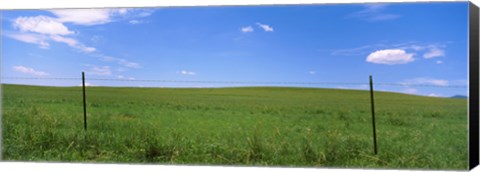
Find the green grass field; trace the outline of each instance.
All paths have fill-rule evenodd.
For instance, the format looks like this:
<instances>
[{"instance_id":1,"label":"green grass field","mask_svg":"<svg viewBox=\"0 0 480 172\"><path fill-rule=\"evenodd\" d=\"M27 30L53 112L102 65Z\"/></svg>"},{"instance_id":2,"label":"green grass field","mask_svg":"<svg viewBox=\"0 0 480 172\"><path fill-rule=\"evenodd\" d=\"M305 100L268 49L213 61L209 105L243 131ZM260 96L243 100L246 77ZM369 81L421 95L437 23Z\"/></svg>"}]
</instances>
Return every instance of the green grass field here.
<instances>
[{"instance_id":1,"label":"green grass field","mask_svg":"<svg viewBox=\"0 0 480 172\"><path fill-rule=\"evenodd\" d=\"M83 131L82 87L42 87L36 86L2 85L3 159L9 161L39 161L177 164L253 166L337 167L362 168L453 169L466 170L468 165L467 124L467 99L438 98L383 92L375 92L378 145L378 155L373 155L372 128L369 91L327 89L266 87L221 88L137 88L87 87L88 131Z\"/></svg>"}]
</instances>

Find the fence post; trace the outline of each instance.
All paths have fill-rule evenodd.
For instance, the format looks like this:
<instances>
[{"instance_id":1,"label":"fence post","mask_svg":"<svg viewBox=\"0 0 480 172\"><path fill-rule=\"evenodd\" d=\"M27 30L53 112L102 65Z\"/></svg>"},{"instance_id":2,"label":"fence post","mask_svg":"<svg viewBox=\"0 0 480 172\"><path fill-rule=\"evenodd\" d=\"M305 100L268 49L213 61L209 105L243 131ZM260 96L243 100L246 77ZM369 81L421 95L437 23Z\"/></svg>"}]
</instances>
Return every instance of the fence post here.
<instances>
[{"instance_id":1,"label":"fence post","mask_svg":"<svg viewBox=\"0 0 480 172\"><path fill-rule=\"evenodd\" d=\"M375 155L377 155L377 146L376 131L375 116L374 101L373 84L372 78L371 74L369 78L370 84L370 92L371 106L372 118L373 134L374 150Z\"/></svg>"},{"instance_id":2,"label":"fence post","mask_svg":"<svg viewBox=\"0 0 480 172\"><path fill-rule=\"evenodd\" d=\"M82 79L83 95L83 103L84 119L84 129L86 132L87 128L87 118L86 113L87 115L86 110L86 100L85 85L85 76L83 71L82 73Z\"/></svg>"}]
</instances>

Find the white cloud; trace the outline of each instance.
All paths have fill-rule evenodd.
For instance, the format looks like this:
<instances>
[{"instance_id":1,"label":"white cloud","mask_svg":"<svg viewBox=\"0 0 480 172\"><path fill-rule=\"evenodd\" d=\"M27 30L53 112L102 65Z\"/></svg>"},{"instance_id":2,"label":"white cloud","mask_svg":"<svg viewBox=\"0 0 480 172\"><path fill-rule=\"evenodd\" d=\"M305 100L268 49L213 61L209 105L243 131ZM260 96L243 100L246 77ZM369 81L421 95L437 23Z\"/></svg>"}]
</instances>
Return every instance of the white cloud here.
<instances>
[{"instance_id":1,"label":"white cloud","mask_svg":"<svg viewBox=\"0 0 480 172\"><path fill-rule=\"evenodd\" d=\"M443 61L437 60L439 61L436 61L437 64L443 64Z\"/></svg>"},{"instance_id":2,"label":"white cloud","mask_svg":"<svg viewBox=\"0 0 480 172\"><path fill-rule=\"evenodd\" d=\"M335 88L342 89L347 89L360 90L364 90L369 89L369 85L367 84L363 85L353 86L348 86L340 85Z\"/></svg>"},{"instance_id":3,"label":"white cloud","mask_svg":"<svg viewBox=\"0 0 480 172\"><path fill-rule=\"evenodd\" d=\"M86 82L85 83L86 88L88 86L96 86L96 85ZM79 86L83 86L82 82L81 84L77 85Z\"/></svg>"},{"instance_id":4,"label":"white cloud","mask_svg":"<svg viewBox=\"0 0 480 172\"><path fill-rule=\"evenodd\" d=\"M377 21L388 20L395 19L400 17L399 15L391 14L378 14L376 15L370 16L370 17L366 19L369 21Z\"/></svg>"},{"instance_id":5,"label":"white cloud","mask_svg":"<svg viewBox=\"0 0 480 172\"><path fill-rule=\"evenodd\" d=\"M365 9L361 11L357 12L360 13L371 13L378 12L384 9L387 5L388 4L373 3L372 4L368 4L364 5Z\"/></svg>"},{"instance_id":6,"label":"white cloud","mask_svg":"<svg viewBox=\"0 0 480 172\"><path fill-rule=\"evenodd\" d=\"M78 45L78 41L74 39L60 36L56 35L51 36L49 37L54 41L64 43L71 47L74 47Z\"/></svg>"},{"instance_id":7,"label":"white cloud","mask_svg":"<svg viewBox=\"0 0 480 172\"><path fill-rule=\"evenodd\" d=\"M435 97L442 97L440 94L432 93L431 93L426 96Z\"/></svg>"},{"instance_id":8,"label":"white cloud","mask_svg":"<svg viewBox=\"0 0 480 172\"><path fill-rule=\"evenodd\" d=\"M91 39L90 37L90 41L94 43L95 44L100 44L104 42L105 41L105 37L98 35L93 35Z\"/></svg>"},{"instance_id":9,"label":"white cloud","mask_svg":"<svg viewBox=\"0 0 480 172\"><path fill-rule=\"evenodd\" d=\"M39 45L39 47L45 49L50 47L50 44L46 41L47 37L42 35L34 34L22 33L18 33L20 34L8 34L5 36L24 42L28 43L35 44Z\"/></svg>"},{"instance_id":10,"label":"white cloud","mask_svg":"<svg viewBox=\"0 0 480 172\"><path fill-rule=\"evenodd\" d=\"M93 36L92 36L90 40L94 43L98 43L102 42L105 38L103 36L95 35Z\"/></svg>"},{"instance_id":11,"label":"white cloud","mask_svg":"<svg viewBox=\"0 0 480 172\"><path fill-rule=\"evenodd\" d=\"M449 81L445 80L429 78L413 78L415 79L411 79L404 81L406 82L402 82L402 84L410 85L414 84L418 84L422 85L422 84L438 86L447 86L449 85Z\"/></svg>"},{"instance_id":12,"label":"white cloud","mask_svg":"<svg viewBox=\"0 0 480 172\"><path fill-rule=\"evenodd\" d=\"M84 45L80 43L76 40L72 38L63 37L58 35L53 35L49 37L54 41L64 43L68 45L69 46L82 51L85 52L90 53L95 51L97 50L93 47L89 47Z\"/></svg>"},{"instance_id":13,"label":"white cloud","mask_svg":"<svg viewBox=\"0 0 480 172\"><path fill-rule=\"evenodd\" d=\"M414 54L412 53L406 53L405 50L399 49L387 49L383 50L379 50L369 54L366 60L368 62L379 64L395 65L396 64L404 64L409 63L414 61L414 57L413 59Z\"/></svg>"},{"instance_id":14,"label":"white cloud","mask_svg":"<svg viewBox=\"0 0 480 172\"><path fill-rule=\"evenodd\" d=\"M445 51L442 49L446 47L446 45L444 44L434 44L420 45L412 44L414 45L400 47L400 49L411 49L418 52L419 51L427 51L425 52L424 52L423 57L427 59L437 57L445 56Z\"/></svg>"},{"instance_id":15,"label":"white cloud","mask_svg":"<svg viewBox=\"0 0 480 172\"><path fill-rule=\"evenodd\" d=\"M118 79L123 79L134 80L137 78L133 77L126 77L122 75L118 75L117 78Z\"/></svg>"},{"instance_id":16,"label":"white cloud","mask_svg":"<svg viewBox=\"0 0 480 172\"><path fill-rule=\"evenodd\" d=\"M128 68L141 68L141 65L137 63L129 61L125 59L117 58L101 54L95 54L94 56L98 58L103 61L112 61L117 63L118 64Z\"/></svg>"},{"instance_id":17,"label":"white cloud","mask_svg":"<svg viewBox=\"0 0 480 172\"><path fill-rule=\"evenodd\" d=\"M138 14L135 16L139 17L147 17L153 14L154 10L143 10Z\"/></svg>"},{"instance_id":18,"label":"white cloud","mask_svg":"<svg viewBox=\"0 0 480 172\"><path fill-rule=\"evenodd\" d=\"M69 35L75 33L69 30L66 26L61 23L59 19L43 16L36 16L34 17L18 17L13 23L14 28L18 29L23 32L33 32L39 34L24 33L10 34L10 37L27 43L37 44L42 48L46 48L50 47L49 41L53 41L67 44L69 46L87 53L93 52L96 50L95 48L86 46L75 39L66 37L63 35Z\"/></svg>"},{"instance_id":19,"label":"white cloud","mask_svg":"<svg viewBox=\"0 0 480 172\"><path fill-rule=\"evenodd\" d=\"M425 47L423 46L416 45L412 45L408 48L410 48L416 51L420 51L425 49Z\"/></svg>"},{"instance_id":20,"label":"white cloud","mask_svg":"<svg viewBox=\"0 0 480 172\"><path fill-rule=\"evenodd\" d=\"M65 26L64 23L72 23L78 25L97 25L112 22L119 18L130 19L131 23L139 23L144 21L136 20L134 18L150 16L155 10L143 10L119 8L121 9L79 9L57 10L48 10L57 17L38 16L30 17L18 17L13 23L14 28L24 33L5 34L9 37L24 42L39 45L40 48L49 48L51 42L63 43L81 52L90 53L97 51L96 48L85 45L76 39L71 37L67 37L65 36L75 33ZM101 60L106 61L112 61L126 68L140 68L141 66L137 63L129 61L125 59L111 57L103 55L91 54L96 57L100 57ZM94 67L90 74L106 75L110 75L111 73L109 68L101 67ZM92 42L98 42L98 36L92 38Z\"/></svg>"},{"instance_id":21,"label":"white cloud","mask_svg":"<svg viewBox=\"0 0 480 172\"><path fill-rule=\"evenodd\" d=\"M50 17L44 16L37 16L33 17L18 17L13 23L14 28L18 28L20 31L27 32L34 32L43 34L54 35L67 35L72 34L75 32L69 30L68 28L56 19Z\"/></svg>"},{"instance_id":22,"label":"white cloud","mask_svg":"<svg viewBox=\"0 0 480 172\"><path fill-rule=\"evenodd\" d=\"M383 12L386 9L387 5L385 4L367 4L363 10L350 14L348 17L360 18L361 19L371 22L396 19L402 16L395 14L391 14Z\"/></svg>"},{"instance_id":23,"label":"white cloud","mask_svg":"<svg viewBox=\"0 0 480 172\"><path fill-rule=\"evenodd\" d=\"M414 88L407 88L401 91L401 92L409 94L414 94L418 93L418 90Z\"/></svg>"},{"instance_id":24,"label":"white cloud","mask_svg":"<svg viewBox=\"0 0 480 172\"><path fill-rule=\"evenodd\" d=\"M118 9L118 13L122 15L125 15L129 10L125 8L120 8L122 9Z\"/></svg>"},{"instance_id":25,"label":"white cloud","mask_svg":"<svg viewBox=\"0 0 480 172\"><path fill-rule=\"evenodd\" d=\"M42 48L47 48L51 45L47 41L54 41L66 44L76 49L89 53L96 51L94 47L87 46L72 38L65 37L65 35L70 35L74 33L63 23L71 23L79 25L95 25L108 23L114 21L113 18L117 16L124 17L131 13L132 18L139 17L145 17L150 15L155 11L151 10L142 10L121 8L119 9L74 9L48 10L56 16L56 18L41 15L32 17L19 17L14 20L13 27L23 32L32 32L40 34L38 35L24 33L20 34L11 34L8 36L20 41L39 45ZM124 62L120 62L129 67L137 68L138 64ZM137 24L143 21L132 19L130 23Z\"/></svg>"},{"instance_id":26,"label":"white cloud","mask_svg":"<svg viewBox=\"0 0 480 172\"><path fill-rule=\"evenodd\" d=\"M50 12L57 16L60 22L67 22L72 23L78 25L96 25L109 23L115 21L115 19L130 18L146 17L151 15L155 10L147 10L131 9L121 8L119 9L70 9L54 10L50 10ZM129 20L134 22L139 20Z\"/></svg>"},{"instance_id":27,"label":"white cloud","mask_svg":"<svg viewBox=\"0 0 480 172\"><path fill-rule=\"evenodd\" d=\"M76 46L78 43L75 39L59 36L57 35L53 35L55 36L51 36L50 38L55 41L57 42L61 42L66 44L72 47Z\"/></svg>"},{"instance_id":28,"label":"white cloud","mask_svg":"<svg viewBox=\"0 0 480 172\"><path fill-rule=\"evenodd\" d=\"M187 75L196 75L196 73L192 71L182 70L181 71L177 71L178 74Z\"/></svg>"},{"instance_id":29,"label":"white cloud","mask_svg":"<svg viewBox=\"0 0 480 172\"><path fill-rule=\"evenodd\" d=\"M241 32L245 33L252 32L254 31L253 27L249 26L245 27L243 27L241 28Z\"/></svg>"},{"instance_id":30,"label":"white cloud","mask_svg":"<svg viewBox=\"0 0 480 172\"><path fill-rule=\"evenodd\" d=\"M97 57L101 60L104 61L112 61L116 60L116 58L109 56L101 54L96 54L95 57Z\"/></svg>"},{"instance_id":31,"label":"white cloud","mask_svg":"<svg viewBox=\"0 0 480 172\"><path fill-rule=\"evenodd\" d=\"M48 75L48 73L41 71L33 70L35 69L23 66L13 66L13 69L14 71L23 73L37 76L44 76Z\"/></svg>"},{"instance_id":32,"label":"white cloud","mask_svg":"<svg viewBox=\"0 0 480 172\"><path fill-rule=\"evenodd\" d=\"M88 65L84 65L89 68L86 72L88 74L92 75L107 76L112 74L110 66L104 66Z\"/></svg>"},{"instance_id":33,"label":"white cloud","mask_svg":"<svg viewBox=\"0 0 480 172\"><path fill-rule=\"evenodd\" d=\"M367 54L375 50L382 49L399 49L407 51L411 51L415 52L419 54L421 53L428 54L427 56L444 56L444 49L446 48L446 44L442 43L426 44L419 44L415 42L409 42L392 44L387 44L384 42L379 42L381 43L371 44L365 45L353 48L342 49L338 49L330 50L332 55L337 55L356 56L360 55Z\"/></svg>"},{"instance_id":34,"label":"white cloud","mask_svg":"<svg viewBox=\"0 0 480 172\"><path fill-rule=\"evenodd\" d=\"M24 33L16 33L12 34L7 34L8 37L24 42L39 45L40 48L46 49L50 47L49 41L53 41L61 43L64 43L73 48L89 53L96 51L97 50L93 47L89 47L84 45L80 43L76 40L72 38L65 37L58 35L50 35L50 36L38 34Z\"/></svg>"},{"instance_id":35,"label":"white cloud","mask_svg":"<svg viewBox=\"0 0 480 172\"><path fill-rule=\"evenodd\" d=\"M111 22L111 16L116 12L120 12L120 14L127 11L120 9L122 10L103 9L64 9L60 10L50 10L50 12L57 16L59 21L62 22L68 22L79 25L93 25L104 24L110 22Z\"/></svg>"},{"instance_id":36,"label":"white cloud","mask_svg":"<svg viewBox=\"0 0 480 172\"><path fill-rule=\"evenodd\" d=\"M262 24L258 22L256 24L265 31L268 32L273 32L274 30L271 26L264 24Z\"/></svg>"},{"instance_id":37,"label":"white cloud","mask_svg":"<svg viewBox=\"0 0 480 172\"><path fill-rule=\"evenodd\" d=\"M353 55L358 55L365 54L369 52L368 50L372 49L378 46L379 45L367 45L363 46L354 48L346 49L341 49L333 50L331 54L334 55L344 55L348 56Z\"/></svg>"},{"instance_id":38,"label":"white cloud","mask_svg":"<svg viewBox=\"0 0 480 172\"><path fill-rule=\"evenodd\" d=\"M444 52L444 50L442 50L436 47L431 47L433 48L429 48L431 49L423 55L423 57L429 59L427 58L431 58L443 56L445 55Z\"/></svg>"},{"instance_id":39,"label":"white cloud","mask_svg":"<svg viewBox=\"0 0 480 172\"><path fill-rule=\"evenodd\" d=\"M116 58L117 59L113 59L119 63L117 64L119 64L125 67L132 68L141 68L141 67L138 63L132 62L129 61L124 59Z\"/></svg>"},{"instance_id":40,"label":"white cloud","mask_svg":"<svg viewBox=\"0 0 480 172\"><path fill-rule=\"evenodd\" d=\"M143 22L139 20L130 20L129 23L132 24L140 24Z\"/></svg>"},{"instance_id":41,"label":"white cloud","mask_svg":"<svg viewBox=\"0 0 480 172\"><path fill-rule=\"evenodd\" d=\"M464 85L466 87L467 84L468 86L468 79L458 79L456 80L450 80L449 83L451 85Z\"/></svg>"},{"instance_id":42,"label":"white cloud","mask_svg":"<svg viewBox=\"0 0 480 172\"><path fill-rule=\"evenodd\" d=\"M316 74L316 71L310 71L308 72L311 76L312 75Z\"/></svg>"},{"instance_id":43,"label":"white cloud","mask_svg":"<svg viewBox=\"0 0 480 172\"><path fill-rule=\"evenodd\" d=\"M423 96L438 97L443 97L442 95L434 93L424 94L418 91L417 89L408 87L408 88L398 91L392 91L394 92L398 92L407 94L411 94Z\"/></svg>"}]
</instances>

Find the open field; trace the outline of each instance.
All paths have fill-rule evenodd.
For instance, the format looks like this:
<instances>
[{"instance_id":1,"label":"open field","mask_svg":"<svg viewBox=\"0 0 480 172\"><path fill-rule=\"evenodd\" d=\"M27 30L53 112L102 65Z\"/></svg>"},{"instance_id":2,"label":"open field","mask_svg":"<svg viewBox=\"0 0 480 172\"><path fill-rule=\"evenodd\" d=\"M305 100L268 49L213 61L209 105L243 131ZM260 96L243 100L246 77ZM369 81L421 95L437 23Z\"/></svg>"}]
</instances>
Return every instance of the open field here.
<instances>
[{"instance_id":1,"label":"open field","mask_svg":"<svg viewBox=\"0 0 480 172\"><path fill-rule=\"evenodd\" d=\"M88 131L83 131L82 87L48 87L9 85L2 85L3 110L3 159L9 161L58 161L175 164L281 166L390 168L467 169L468 162L467 129L467 99L435 98L383 92L375 92L379 154L373 155L372 133L369 91L326 89L265 87L224 88L135 88L87 87Z\"/></svg>"}]
</instances>

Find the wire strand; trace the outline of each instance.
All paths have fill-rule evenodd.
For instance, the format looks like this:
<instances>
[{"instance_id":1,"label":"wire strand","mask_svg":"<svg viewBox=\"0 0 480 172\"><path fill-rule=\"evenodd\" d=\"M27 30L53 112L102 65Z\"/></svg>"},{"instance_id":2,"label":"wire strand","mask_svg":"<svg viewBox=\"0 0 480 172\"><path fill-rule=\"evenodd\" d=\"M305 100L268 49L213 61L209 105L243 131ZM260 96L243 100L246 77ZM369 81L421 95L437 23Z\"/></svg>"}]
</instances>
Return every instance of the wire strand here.
<instances>
[{"instance_id":1,"label":"wire strand","mask_svg":"<svg viewBox=\"0 0 480 172\"><path fill-rule=\"evenodd\" d=\"M97 81L107 81L130 82L147 82L170 83L197 83L220 84L246 84L263 85L261 84L270 85L349 85L366 86L370 83L348 82L277 82L243 81L211 81L189 80L169 80L147 79L119 79L97 78L87 78L84 80ZM426 87L449 88L467 88L467 85L444 85L422 84L395 83L375 83L372 85L379 86L390 86L413 87ZM1 77L1 79L14 80L77 80L81 81L83 78L71 78L49 77Z\"/></svg>"}]
</instances>

